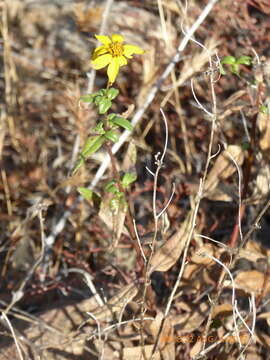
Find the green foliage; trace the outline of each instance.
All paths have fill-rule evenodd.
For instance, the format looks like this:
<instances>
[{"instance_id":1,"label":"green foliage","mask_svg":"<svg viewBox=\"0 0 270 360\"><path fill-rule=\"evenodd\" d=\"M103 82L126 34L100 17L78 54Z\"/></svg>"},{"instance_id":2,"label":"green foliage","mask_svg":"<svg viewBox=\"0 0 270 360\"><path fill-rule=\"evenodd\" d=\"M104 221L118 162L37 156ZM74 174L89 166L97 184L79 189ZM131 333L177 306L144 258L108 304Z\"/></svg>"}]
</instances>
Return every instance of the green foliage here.
<instances>
[{"instance_id":1,"label":"green foliage","mask_svg":"<svg viewBox=\"0 0 270 360\"><path fill-rule=\"evenodd\" d=\"M94 103L98 108L99 115L100 114L104 114L110 109L112 105L112 101L111 100L115 99L118 95L119 94L119 90L114 88L110 88L108 89L102 89L99 91L95 93L81 96L81 101L88 103Z\"/></svg>"},{"instance_id":2,"label":"green foliage","mask_svg":"<svg viewBox=\"0 0 270 360\"><path fill-rule=\"evenodd\" d=\"M121 180L121 184L125 190L131 183L133 183L136 179L137 177L135 173L125 173ZM106 184L105 189L105 191L115 194L121 193L120 192L118 189L116 180L112 179L114 180L112 180Z\"/></svg>"},{"instance_id":3,"label":"green foliage","mask_svg":"<svg viewBox=\"0 0 270 360\"><path fill-rule=\"evenodd\" d=\"M95 128L94 127L94 132L95 132L101 135L105 134L104 126L103 122L99 122Z\"/></svg>"},{"instance_id":4,"label":"green foliage","mask_svg":"<svg viewBox=\"0 0 270 360\"><path fill-rule=\"evenodd\" d=\"M132 131L133 129L133 127L131 123L126 119L116 114L113 113L108 115L109 124L112 126L117 125L129 131Z\"/></svg>"},{"instance_id":5,"label":"green foliage","mask_svg":"<svg viewBox=\"0 0 270 360\"><path fill-rule=\"evenodd\" d=\"M118 96L119 92L119 90L114 88L111 88L107 90L107 95L108 99L112 100L116 98Z\"/></svg>"},{"instance_id":6,"label":"green foliage","mask_svg":"<svg viewBox=\"0 0 270 360\"><path fill-rule=\"evenodd\" d=\"M104 136L100 135L96 136L93 136L88 138L80 154L79 159L76 164L74 169L72 173L75 174L89 156L90 156L97 151L98 151L101 146L102 146L106 139Z\"/></svg>"},{"instance_id":7,"label":"green foliage","mask_svg":"<svg viewBox=\"0 0 270 360\"><path fill-rule=\"evenodd\" d=\"M105 141L110 141L116 143L119 139L119 135L116 130L119 127L131 131L133 130L132 124L126 119L114 113L110 113L112 114L107 115L106 119L98 122L95 128L93 128L93 132L98 135L89 137L86 142L81 152L78 160L73 171L73 175L77 171L88 157L97 151L98 151ZM87 103L94 104L97 108L100 115L106 114L112 105L112 100L116 98L119 94L119 90L114 88L109 88L107 89L102 89L99 91L94 93L81 96L80 100Z\"/></svg>"},{"instance_id":8,"label":"green foliage","mask_svg":"<svg viewBox=\"0 0 270 360\"><path fill-rule=\"evenodd\" d=\"M252 58L249 56L244 55L237 58L233 56L226 56L221 60L220 65L220 71L222 75L226 75L227 74L223 65L228 65L229 68L232 73L239 76L239 69L240 65L242 65L251 66L252 62Z\"/></svg>"},{"instance_id":9,"label":"green foliage","mask_svg":"<svg viewBox=\"0 0 270 360\"><path fill-rule=\"evenodd\" d=\"M259 110L260 112L261 113L267 115L269 115L269 111L268 106L264 105L262 105Z\"/></svg>"},{"instance_id":10,"label":"green foliage","mask_svg":"<svg viewBox=\"0 0 270 360\"><path fill-rule=\"evenodd\" d=\"M95 105L100 115L105 115L105 120L100 120L92 131L95 134L88 138L80 154L76 165L73 171L73 174L82 166L87 158L100 149L104 142L109 141L115 144L119 139L118 128L121 128L125 130L132 131L133 127L130 121L122 117L115 113L106 114L112 105L112 100L118 96L120 90L113 88L106 89L102 89L99 91L92 94L88 94L81 97L81 101ZM106 192L113 194L113 197L110 202L111 211L115 211L121 206L127 206L124 193L119 190L119 183L118 185L115 179L106 184L105 189ZM136 180L136 174L132 173L125 173L121 180L121 186L125 189ZM93 192L87 188L79 187L78 190L81 195L88 201L93 200Z\"/></svg>"},{"instance_id":11,"label":"green foliage","mask_svg":"<svg viewBox=\"0 0 270 360\"><path fill-rule=\"evenodd\" d=\"M99 114L104 114L111 108L112 104L111 100L110 100L107 98L101 98L98 104L98 108Z\"/></svg>"},{"instance_id":12,"label":"green foliage","mask_svg":"<svg viewBox=\"0 0 270 360\"><path fill-rule=\"evenodd\" d=\"M232 65L236 63L236 58L233 56L226 56L222 59L221 64L225 64Z\"/></svg>"},{"instance_id":13,"label":"green foliage","mask_svg":"<svg viewBox=\"0 0 270 360\"><path fill-rule=\"evenodd\" d=\"M91 202L92 206L94 206L95 209L99 210L100 208L101 201L101 197L95 192L94 191L89 189L89 188L82 187L78 187L77 190L83 198L89 202Z\"/></svg>"},{"instance_id":14,"label":"green foliage","mask_svg":"<svg viewBox=\"0 0 270 360\"><path fill-rule=\"evenodd\" d=\"M87 103L92 103L93 101L94 94L87 94L89 95L84 95L80 97L80 100Z\"/></svg>"},{"instance_id":15,"label":"green foliage","mask_svg":"<svg viewBox=\"0 0 270 360\"><path fill-rule=\"evenodd\" d=\"M90 200L92 199L93 195L93 191L87 188L83 187L78 187L77 189L80 194L81 194L84 199L89 201Z\"/></svg>"},{"instance_id":16,"label":"green foliage","mask_svg":"<svg viewBox=\"0 0 270 360\"><path fill-rule=\"evenodd\" d=\"M87 158L94 153L101 147L105 140L103 136L102 135L98 135L98 136L89 137L86 142L83 148L81 153L82 157L86 159Z\"/></svg>"},{"instance_id":17,"label":"green foliage","mask_svg":"<svg viewBox=\"0 0 270 360\"><path fill-rule=\"evenodd\" d=\"M246 56L245 55L241 56L237 59L237 63L240 64L246 65L247 66L251 66L252 64L252 58L250 56Z\"/></svg>"},{"instance_id":18,"label":"green foliage","mask_svg":"<svg viewBox=\"0 0 270 360\"><path fill-rule=\"evenodd\" d=\"M106 138L107 139L115 143L116 142L119 140L119 136L114 130L111 130L107 131L104 135Z\"/></svg>"},{"instance_id":19,"label":"green foliage","mask_svg":"<svg viewBox=\"0 0 270 360\"><path fill-rule=\"evenodd\" d=\"M106 184L105 189L105 191L114 195L113 197L110 201L109 205L112 212L117 212L120 206L122 206L126 207L127 205L125 198L124 193L119 190L117 184L116 180L112 179L114 180L112 180Z\"/></svg>"},{"instance_id":20,"label":"green foliage","mask_svg":"<svg viewBox=\"0 0 270 360\"><path fill-rule=\"evenodd\" d=\"M123 188L127 188L129 185L135 181L137 177L136 174L132 173L125 173L121 181L121 183L123 187Z\"/></svg>"},{"instance_id":21,"label":"green foliage","mask_svg":"<svg viewBox=\"0 0 270 360\"><path fill-rule=\"evenodd\" d=\"M105 191L113 194L117 194L119 192L118 188L116 184L116 180L112 180L106 184L105 187Z\"/></svg>"}]
</instances>

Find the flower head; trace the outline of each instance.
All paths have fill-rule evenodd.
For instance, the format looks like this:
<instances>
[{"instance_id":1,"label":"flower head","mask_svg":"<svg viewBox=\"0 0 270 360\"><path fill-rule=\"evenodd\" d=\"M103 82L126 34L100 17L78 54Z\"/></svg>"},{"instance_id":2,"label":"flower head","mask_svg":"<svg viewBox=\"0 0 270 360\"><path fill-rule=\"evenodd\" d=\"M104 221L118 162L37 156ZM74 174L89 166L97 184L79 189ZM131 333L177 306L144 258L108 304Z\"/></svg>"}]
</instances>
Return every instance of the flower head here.
<instances>
[{"instance_id":1,"label":"flower head","mask_svg":"<svg viewBox=\"0 0 270 360\"><path fill-rule=\"evenodd\" d=\"M127 59L131 59L133 54L142 54L145 52L141 48L135 45L123 44L124 38L120 35L116 34L112 34L111 39L107 36L101 35L94 35L103 45L96 48L92 55L92 64L93 68L97 70L106 67L108 64L107 73L110 85L114 82L118 74L120 67L127 64Z\"/></svg>"}]
</instances>

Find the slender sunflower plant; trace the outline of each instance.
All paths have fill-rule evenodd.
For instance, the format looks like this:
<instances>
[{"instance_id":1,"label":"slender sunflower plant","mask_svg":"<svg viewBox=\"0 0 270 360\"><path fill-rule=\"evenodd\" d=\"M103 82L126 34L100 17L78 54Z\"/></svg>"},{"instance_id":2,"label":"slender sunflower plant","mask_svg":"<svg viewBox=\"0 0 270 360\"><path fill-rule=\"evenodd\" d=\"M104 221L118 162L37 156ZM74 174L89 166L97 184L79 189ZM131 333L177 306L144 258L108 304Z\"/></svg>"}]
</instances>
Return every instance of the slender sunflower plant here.
<instances>
[{"instance_id":1,"label":"slender sunflower plant","mask_svg":"<svg viewBox=\"0 0 270 360\"><path fill-rule=\"evenodd\" d=\"M112 106L112 101L118 96L119 90L111 86L115 82L121 67L127 65L129 60L132 59L134 54L143 54L145 51L138 46L129 44L125 44L123 36L113 33L111 37L103 35L95 35L96 39L103 45L97 47L93 52L91 58L91 64L94 69L97 70L107 67L107 76L108 78L107 87L100 90L94 93L82 96L80 100L95 106L100 117L97 121L96 126L92 129L81 151L77 162L73 171L74 175L90 156L104 146L111 159L113 178L105 186L105 192L110 193L111 200L110 205L112 212L115 214L119 213L119 209L124 209L126 214L127 226L132 237L135 241L133 242L138 254L140 254L140 250L136 248L137 244L136 237L133 227L132 217L128 209L128 204L125 198L125 191L131 183L136 180L136 174L132 173L126 173L122 176L117 172L116 159L112 152L112 145L119 140L119 134L121 129L132 131L132 125L129 120L117 113L109 112ZM81 186L78 190L85 199L91 200L98 195L91 190Z\"/></svg>"}]
</instances>

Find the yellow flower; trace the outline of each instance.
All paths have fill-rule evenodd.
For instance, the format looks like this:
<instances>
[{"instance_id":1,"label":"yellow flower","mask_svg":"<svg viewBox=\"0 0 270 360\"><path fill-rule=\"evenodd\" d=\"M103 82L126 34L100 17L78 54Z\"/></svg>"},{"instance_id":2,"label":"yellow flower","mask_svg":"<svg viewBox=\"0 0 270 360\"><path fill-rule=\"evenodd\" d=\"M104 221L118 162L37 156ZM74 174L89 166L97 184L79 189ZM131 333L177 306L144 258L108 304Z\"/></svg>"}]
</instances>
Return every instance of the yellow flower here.
<instances>
[{"instance_id":1,"label":"yellow flower","mask_svg":"<svg viewBox=\"0 0 270 360\"><path fill-rule=\"evenodd\" d=\"M118 74L120 67L127 64L127 59L131 59L133 54L142 54L145 52L139 47L134 45L124 44L123 45L124 39L121 35L116 34L112 34L111 39L107 36L101 35L94 35L103 45L96 48L93 53L92 58L92 64L93 68L97 70L106 67L108 64L107 73L108 77L110 86L114 82Z\"/></svg>"}]
</instances>

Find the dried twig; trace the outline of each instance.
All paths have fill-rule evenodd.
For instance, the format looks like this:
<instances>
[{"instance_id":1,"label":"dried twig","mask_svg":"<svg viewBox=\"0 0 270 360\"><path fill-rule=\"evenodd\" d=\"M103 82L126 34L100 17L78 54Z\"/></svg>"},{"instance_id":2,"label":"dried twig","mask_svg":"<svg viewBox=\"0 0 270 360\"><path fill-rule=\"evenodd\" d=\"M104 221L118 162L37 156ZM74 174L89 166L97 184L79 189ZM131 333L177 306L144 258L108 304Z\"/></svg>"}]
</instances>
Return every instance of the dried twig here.
<instances>
[{"instance_id":1,"label":"dried twig","mask_svg":"<svg viewBox=\"0 0 270 360\"><path fill-rule=\"evenodd\" d=\"M153 354L157 347L161 333L165 320L168 315L172 305L172 303L179 285L185 268L187 255L190 243L193 236L194 230L196 226L196 221L197 215L199 208L201 199L203 195L203 190L212 156L212 150L215 130L216 128L216 116L217 112L215 91L214 87L215 81L213 76L214 72L210 70L210 83L212 98L212 114L211 118L212 122L210 139L208 149L208 154L203 177L200 181L199 192L198 190L197 198L193 212L191 220L191 227L186 244L184 249L182 263L174 286L167 303L166 308L164 315L155 344L152 354ZM185 37L189 36L190 40L195 42L206 50L209 56L209 61L210 69L213 70L213 66L210 52L205 48L205 46L199 43L192 38L193 34L190 30L195 26L193 25L191 29L187 31L187 32ZM203 12L206 17L207 15L217 1L210 1L206 7Z\"/></svg>"}]
</instances>

